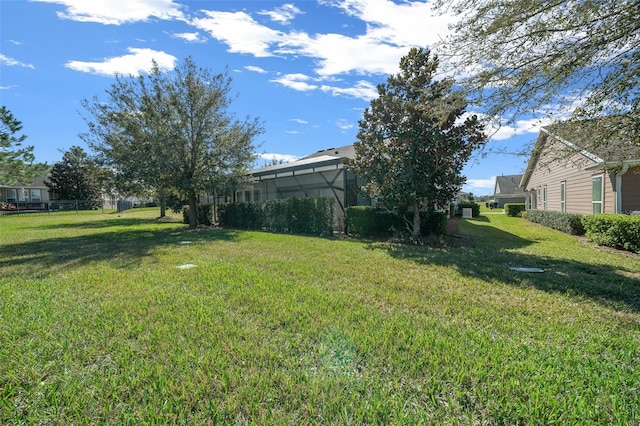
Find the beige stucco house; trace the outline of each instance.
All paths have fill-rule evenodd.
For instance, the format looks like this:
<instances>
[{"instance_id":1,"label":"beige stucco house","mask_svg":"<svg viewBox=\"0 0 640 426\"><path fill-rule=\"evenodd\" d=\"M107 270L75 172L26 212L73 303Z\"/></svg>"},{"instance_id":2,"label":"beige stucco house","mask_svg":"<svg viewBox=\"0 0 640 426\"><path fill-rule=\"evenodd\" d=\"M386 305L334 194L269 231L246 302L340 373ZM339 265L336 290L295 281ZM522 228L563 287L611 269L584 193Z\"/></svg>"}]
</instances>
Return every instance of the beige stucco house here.
<instances>
[{"instance_id":1,"label":"beige stucco house","mask_svg":"<svg viewBox=\"0 0 640 426\"><path fill-rule=\"evenodd\" d=\"M640 146L637 141L626 139L624 135L609 139L619 119L614 117L604 119L561 123L541 129L520 185L526 192L526 208L584 214L613 213L627 213L640 210Z\"/></svg>"},{"instance_id":2,"label":"beige stucco house","mask_svg":"<svg viewBox=\"0 0 640 426\"><path fill-rule=\"evenodd\" d=\"M50 200L49 189L44 183L47 177L37 177L32 182L26 183L17 183L13 185L8 185L0 183L0 203L4 203L22 209L33 209L42 210L46 209Z\"/></svg>"}]
</instances>

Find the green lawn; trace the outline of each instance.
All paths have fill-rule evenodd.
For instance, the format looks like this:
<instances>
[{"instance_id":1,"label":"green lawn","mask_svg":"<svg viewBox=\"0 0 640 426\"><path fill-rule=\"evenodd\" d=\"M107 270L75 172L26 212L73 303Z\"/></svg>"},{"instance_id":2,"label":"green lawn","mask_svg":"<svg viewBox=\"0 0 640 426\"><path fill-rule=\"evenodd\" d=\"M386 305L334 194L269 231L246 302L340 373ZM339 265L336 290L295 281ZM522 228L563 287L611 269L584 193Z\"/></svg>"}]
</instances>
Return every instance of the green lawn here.
<instances>
[{"instance_id":1,"label":"green lawn","mask_svg":"<svg viewBox=\"0 0 640 426\"><path fill-rule=\"evenodd\" d=\"M178 222L154 220L158 210L136 210L122 214L94 212L44 215L0 216L0 424L469 424L639 424L640 420L640 256L600 249L584 241L517 218L491 215L461 222L459 232L471 238L464 247L434 248L345 239L331 239L214 229L187 230ZM509 265L543 268L541 275L509 271Z\"/></svg>"}]
</instances>

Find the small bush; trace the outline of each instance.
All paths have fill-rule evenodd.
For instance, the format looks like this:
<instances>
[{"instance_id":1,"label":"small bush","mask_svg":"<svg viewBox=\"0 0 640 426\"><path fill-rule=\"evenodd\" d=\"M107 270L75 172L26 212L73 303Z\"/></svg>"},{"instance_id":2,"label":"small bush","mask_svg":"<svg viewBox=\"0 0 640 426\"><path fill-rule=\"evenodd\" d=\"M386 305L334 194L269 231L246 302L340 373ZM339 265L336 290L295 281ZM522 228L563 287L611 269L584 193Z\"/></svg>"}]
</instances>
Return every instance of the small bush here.
<instances>
[{"instance_id":1,"label":"small bush","mask_svg":"<svg viewBox=\"0 0 640 426\"><path fill-rule=\"evenodd\" d=\"M476 203L472 202L462 202L458 204L459 213L461 216L462 212L462 208L472 208L472 217L479 217L480 213L480 205Z\"/></svg>"},{"instance_id":2,"label":"small bush","mask_svg":"<svg viewBox=\"0 0 640 426\"><path fill-rule=\"evenodd\" d=\"M525 204L523 203L508 203L504 205L504 210L507 215L508 216L515 217L519 217L521 216L521 212L525 211Z\"/></svg>"},{"instance_id":3,"label":"small bush","mask_svg":"<svg viewBox=\"0 0 640 426\"><path fill-rule=\"evenodd\" d=\"M533 209L526 212L526 216L527 220L573 235L584 235L585 230L581 220L583 215L578 214L558 212L554 211L534 210Z\"/></svg>"},{"instance_id":4,"label":"small bush","mask_svg":"<svg viewBox=\"0 0 640 426\"><path fill-rule=\"evenodd\" d=\"M591 215L582 217L582 222L588 238L597 244L640 253L640 216L632 216L620 214L605 214L601 215Z\"/></svg>"}]
</instances>

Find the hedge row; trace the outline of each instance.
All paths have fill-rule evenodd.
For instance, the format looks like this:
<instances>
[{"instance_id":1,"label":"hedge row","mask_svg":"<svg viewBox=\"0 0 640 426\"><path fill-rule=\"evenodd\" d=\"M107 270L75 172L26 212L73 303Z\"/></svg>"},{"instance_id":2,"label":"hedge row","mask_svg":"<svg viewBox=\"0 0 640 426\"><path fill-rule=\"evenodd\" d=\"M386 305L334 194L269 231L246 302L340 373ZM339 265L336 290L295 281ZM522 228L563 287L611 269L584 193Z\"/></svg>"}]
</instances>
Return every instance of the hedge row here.
<instances>
[{"instance_id":1,"label":"hedge row","mask_svg":"<svg viewBox=\"0 0 640 426\"><path fill-rule=\"evenodd\" d=\"M585 230L581 220L583 215L578 214L539 210L527 210L526 217L529 221L541 224L545 226L571 234L576 235L584 235Z\"/></svg>"},{"instance_id":2,"label":"hedge row","mask_svg":"<svg viewBox=\"0 0 640 426\"><path fill-rule=\"evenodd\" d=\"M369 206L353 206L346 209L346 223L350 232L363 236L390 236L397 232L403 232L406 228L406 219L412 221L412 213L407 213L405 220L399 215L395 213ZM421 236L436 235L441 235L445 233L448 219L448 214L441 212L421 212Z\"/></svg>"},{"instance_id":3,"label":"hedge row","mask_svg":"<svg viewBox=\"0 0 640 426\"><path fill-rule=\"evenodd\" d=\"M211 204L199 204L196 206L197 216L197 224L200 225L210 226L213 222L212 217L213 209ZM183 223L189 224L189 206L185 205L182 209L183 219Z\"/></svg>"},{"instance_id":4,"label":"hedge row","mask_svg":"<svg viewBox=\"0 0 640 426\"><path fill-rule=\"evenodd\" d=\"M222 226L252 230L261 230L299 234L329 235L333 233L334 199L330 197L323 198L290 198L270 201L221 205L219 209L219 221Z\"/></svg>"},{"instance_id":5,"label":"hedge row","mask_svg":"<svg viewBox=\"0 0 640 426\"><path fill-rule=\"evenodd\" d=\"M508 203L504 204L504 210L507 216L516 217L520 217L522 212L525 211L525 204L523 203Z\"/></svg>"},{"instance_id":6,"label":"hedge row","mask_svg":"<svg viewBox=\"0 0 640 426\"><path fill-rule=\"evenodd\" d=\"M597 244L640 253L640 216L632 216L620 214L604 214L600 215L591 215L582 217L582 221L588 238Z\"/></svg>"}]
</instances>

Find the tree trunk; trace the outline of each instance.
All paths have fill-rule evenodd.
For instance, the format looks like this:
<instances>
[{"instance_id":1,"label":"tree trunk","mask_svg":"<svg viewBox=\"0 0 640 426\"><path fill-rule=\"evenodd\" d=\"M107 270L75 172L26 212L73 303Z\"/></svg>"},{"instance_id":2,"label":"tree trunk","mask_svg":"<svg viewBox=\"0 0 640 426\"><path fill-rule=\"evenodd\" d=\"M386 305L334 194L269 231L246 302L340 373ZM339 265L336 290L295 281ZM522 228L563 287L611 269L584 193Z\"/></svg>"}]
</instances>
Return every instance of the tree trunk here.
<instances>
[{"instance_id":1,"label":"tree trunk","mask_svg":"<svg viewBox=\"0 0 640 426\"><path fill-rule=\"evenodd\" d=\"M413 221L412 238L416 240L420 239L421 233L420 209L419 201L415 200L414 200L413 205Z\"/></svg>"},{"instance_id":2,"label":"tree trunk","mask_svg":"<svg viewBox=\"0 0 640 426\"><path fill-rule=\"evenodd\" d=\"M165 192L161 190L159 193L160 213L160 217L162 218L166 216L166 199Z\"/></svg>"},{"instance_id":3,"label":"tree trunk","mask_svg":"<svg viewBox=\"0 0 640 426\"><path fill-rule=\"evenodd\" d=\"M191 191L189 194L188 200L189 204L189 229L193 229L197 228L197 209L196 202L197 200L195 192Z\"/></svg>"}]
</instances>

